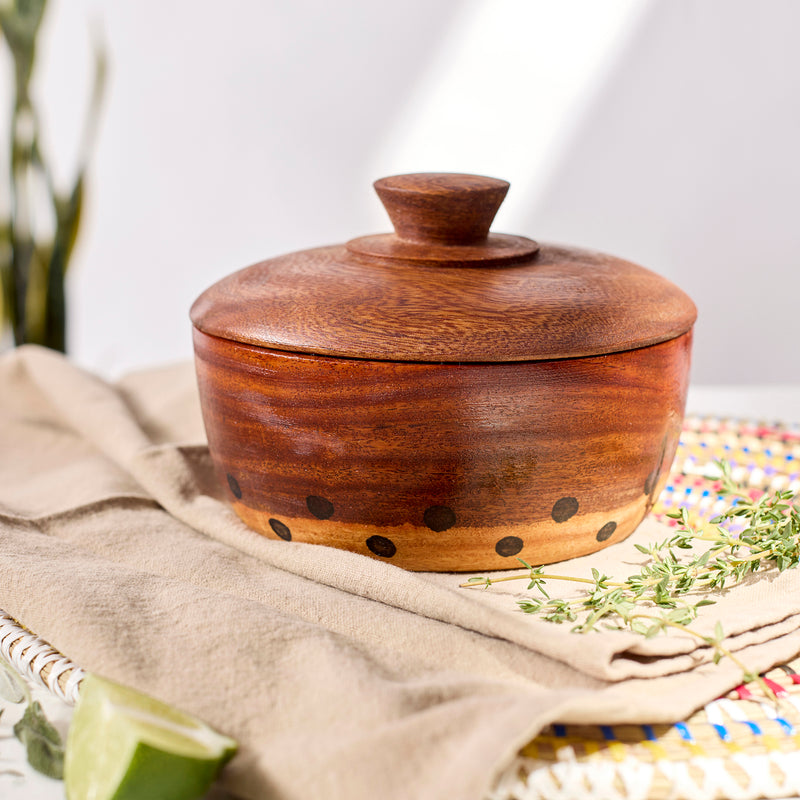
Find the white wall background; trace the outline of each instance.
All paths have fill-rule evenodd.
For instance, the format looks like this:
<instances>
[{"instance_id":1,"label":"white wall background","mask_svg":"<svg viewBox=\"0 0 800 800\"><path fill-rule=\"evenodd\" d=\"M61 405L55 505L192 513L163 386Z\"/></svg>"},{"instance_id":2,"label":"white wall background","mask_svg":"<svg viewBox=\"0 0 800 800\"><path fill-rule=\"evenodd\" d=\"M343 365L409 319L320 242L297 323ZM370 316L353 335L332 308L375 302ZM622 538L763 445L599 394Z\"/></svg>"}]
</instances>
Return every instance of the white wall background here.
<instances>
[{"instance_id":1,"label":"white wall background","mask_svg":"<svg viewBox=\"0 0 800 800\"><path fill-rule=\"evenodd\" d=\"M89 85L91 22L99 22L112 60L105 114L92 169L88 211L70 282L70 351L78 363L107 374L191 356L188 308L199 291L227 273L262 258L389 228L370 185L375 178L404 171L467 171L507 178L513 186L494 229L603 250L645 264L682 286L699 305L693 382L800 384L800 46L800 3L792 0L405 0L393 4L358 0L231 0L224 4L195 0L51 0L37 79L49 148L68 177Z\"/></svg>"}]
</instances>

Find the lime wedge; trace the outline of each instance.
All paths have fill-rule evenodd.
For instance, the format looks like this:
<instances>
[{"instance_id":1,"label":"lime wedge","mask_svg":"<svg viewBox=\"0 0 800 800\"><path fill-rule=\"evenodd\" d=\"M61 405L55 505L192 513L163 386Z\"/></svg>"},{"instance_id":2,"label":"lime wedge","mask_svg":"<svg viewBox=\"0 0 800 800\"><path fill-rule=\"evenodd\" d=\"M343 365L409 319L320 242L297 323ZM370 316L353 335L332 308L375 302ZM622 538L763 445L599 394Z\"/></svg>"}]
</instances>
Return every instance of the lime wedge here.
<instances>
[{"instance_id":1,"label":"lime wedge","mask_svg":"<svg viewBox=\"0 0 800 800\"><path fill-rule=\"evenodd\" d=\"M88 675L82 683L79 700L68 732L64 769L67 800L192 800L203 796L224 764L232 757L236 749L235 741L217 733L199 720L148 696L95 675Z\"/></svg>"}]
</instances>

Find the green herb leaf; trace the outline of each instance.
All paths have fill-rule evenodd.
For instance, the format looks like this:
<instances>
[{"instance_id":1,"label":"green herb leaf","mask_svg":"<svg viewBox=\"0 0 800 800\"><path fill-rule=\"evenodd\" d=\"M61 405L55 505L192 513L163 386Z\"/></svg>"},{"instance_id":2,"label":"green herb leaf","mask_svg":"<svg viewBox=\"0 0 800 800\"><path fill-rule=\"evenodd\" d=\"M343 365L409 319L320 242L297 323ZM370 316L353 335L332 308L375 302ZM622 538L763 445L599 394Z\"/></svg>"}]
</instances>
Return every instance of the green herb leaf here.
<instances>
[{"instance_id":1,"label":"green herb leaf","mask_svg":"<svg viewBox=\"0 0 800 800\"><path fill-rule=\"evenodd\" d=\"M16 723L13 730L15 735L25 747L29 763L34 769L51 778L62 779L63 773L64 747L58 732L47 719L38 701L34 701L28 705L22 719Z\"/></svg>"},{"instance_id":2,"label":"green herb leaf","mask_svg":"<svg viewBox=\"0 0 800 800\"><path fill-rule=\"evenodd\" d=\"M701 608L715 603L708 593L739 582L748 575L761 570L785 571L800 566L800 505L794 503L795 494L788 490L781 490L753 499L748 492L734 483L730 466L724 462L717 462L722 492L731 498L731 506L712 519L707 529L698 531L690 527L688 510L684 508L666 515L680 521L681 528L663 541L634 547L648 559L637 572L617 582L593 568L590 577L545 574L543 566L534 567L520 560L530 573L476 581L488 587L491 583L528 578L528 589L540 592L547 600L518 600L521 610L553 623L576 622L571 631L583 634L598 629L627 629L650 639L671 627L698 638L713 650L712 658L716 664L724 657L730 659L742 669L744 680L760 680L724 646L724 631L718 621L712 637L701 634L690 626ZM576 582L584 586L584 595L574 599L549 598L545 585L554 580ZM738 536L725 528L732 522L744 527ZM703 551L693 557L692 552L699 541ZM762 680L762 689L771 697L769 687ZM465 585L475 585L472 578Z\"/></svg>"},{"instance_id":3,"label":"green herb leaf","mask_svg":"<svg viewBox=\"0 0 800 800\"><path fill-rule=\"evenodd\" d=\"M646 636L649 629L649 625L645 620L639 619L635 619L630 622L630 627L632 631L643 636Z\"/></svg>"},{"instance_id":4,"label":"green herb leaf","mask_svg":"<svg viewBox=\"0 0 800 800\"><path fill-rule=\"evenodd\" d=\"M517 602L519 607L523 612L532 614L537 612L541 609L542 603L535 600L518 600Z\"/></svg>"}]
</instances>

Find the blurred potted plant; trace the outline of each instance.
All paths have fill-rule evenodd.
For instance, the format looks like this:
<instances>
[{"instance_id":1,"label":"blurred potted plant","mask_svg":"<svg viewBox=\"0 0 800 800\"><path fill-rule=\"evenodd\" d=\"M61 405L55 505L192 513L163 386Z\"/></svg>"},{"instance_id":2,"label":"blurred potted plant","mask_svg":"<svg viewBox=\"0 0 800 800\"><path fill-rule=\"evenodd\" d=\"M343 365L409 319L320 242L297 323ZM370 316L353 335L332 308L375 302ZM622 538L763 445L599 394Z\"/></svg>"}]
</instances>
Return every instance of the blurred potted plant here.
<instances>
[{"instance_id":1,"label":"blurred potted plant","mask_svg":"<svg viewBox=\"0 0 800 800\"><path fill-rule=\"evenodd\" d=\"M40 122L30 91L38 35L47 0L0 0L0 29L4 43L10 53L14 76L13 97L10 119L10 159L8 172L0 178L0 281L3 287L0 302L0 334L10 326L15 344L36 343L64 352L66 348L66 311L64 281L80 225L87 167L98 123L106 71L105 52L100 46L95 47L93 88L85 121L73 184L64 191L55 186L50 165L40 146Z\"/></svg>"}]
</instances>

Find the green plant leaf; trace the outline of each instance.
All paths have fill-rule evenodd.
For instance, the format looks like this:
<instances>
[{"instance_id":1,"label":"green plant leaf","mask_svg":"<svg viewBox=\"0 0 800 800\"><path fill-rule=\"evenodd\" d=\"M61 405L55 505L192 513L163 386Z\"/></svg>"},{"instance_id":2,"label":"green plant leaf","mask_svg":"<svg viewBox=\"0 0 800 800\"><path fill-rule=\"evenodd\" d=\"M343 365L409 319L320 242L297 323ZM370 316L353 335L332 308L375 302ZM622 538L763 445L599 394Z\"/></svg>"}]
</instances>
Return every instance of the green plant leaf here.
<instances>
[{"instance_id":1,"label":"green plant leaf","mask_svg":"<svg viewBox=\"0 0 800 800\"><path fill-rule=\"evenodd\" d=\"M699 608L715 603L709 593L741 582L746 576L759 570L780 572L800 566L800 507L794 502L797 494L789 490L780 490L753 498L746 487L739 487L733 482L730 465L719 461L722 478L721 493L731 496L731 505L715 517L704 530L689 526L689 514L686 508L666 515L680 521L682 528L662 541L634 547L647 558L637 573L613 579L592 568L591 576L545 575L542 567L530 570L530 575L502 577L498 581L528 578L528 590L538 590L548 597L543 585L556 580L584 583L581 596L574 599L551 598L546 601L517 601L522 609L552 623L577 622L570 629L578 634L605 628L628 629L649 639L670 628L677 628L701 640L712 649L714 664L727 657L741 668L745 683L755 678L738 657L724 646L725 634L721 623L717 622L711 635L703 635L689 625L697 618ZM638 610L643 605L651 611L654 605L663 609L658 616ZM742 533L733 533L725 528L733 521ZM699 555L683 553L699 546ZM690 593L697 602L687 602Z\"/></svg>"},{"instance_id":2,"label":"green plant leaf","mask_svg":"<svg viewBox=\"0 0 800 800\"><path fill-rule=\"evenodd\" d=\"M63 775L64 747L58 732L47 719L37 700L27 706L23 718L16 723L13 730L15 735L25 747L29 764L37 771L51 778L61 779Z\"/></svg>"},{"instance_id":3,"label":"green plant leaf","mask_svg":"<svg viewBox=\"0 0 800 800\"><path fill-rule=\"evenodd\" d=\"M84 191L84 176L82 172L77 178L71 194L67 197L54 197L54 205L57 225L56 232L56 244L60 252L63 263L61 267L61 276L65 275L80 226L82 214Z\"/></svg>"}]
</instances>

